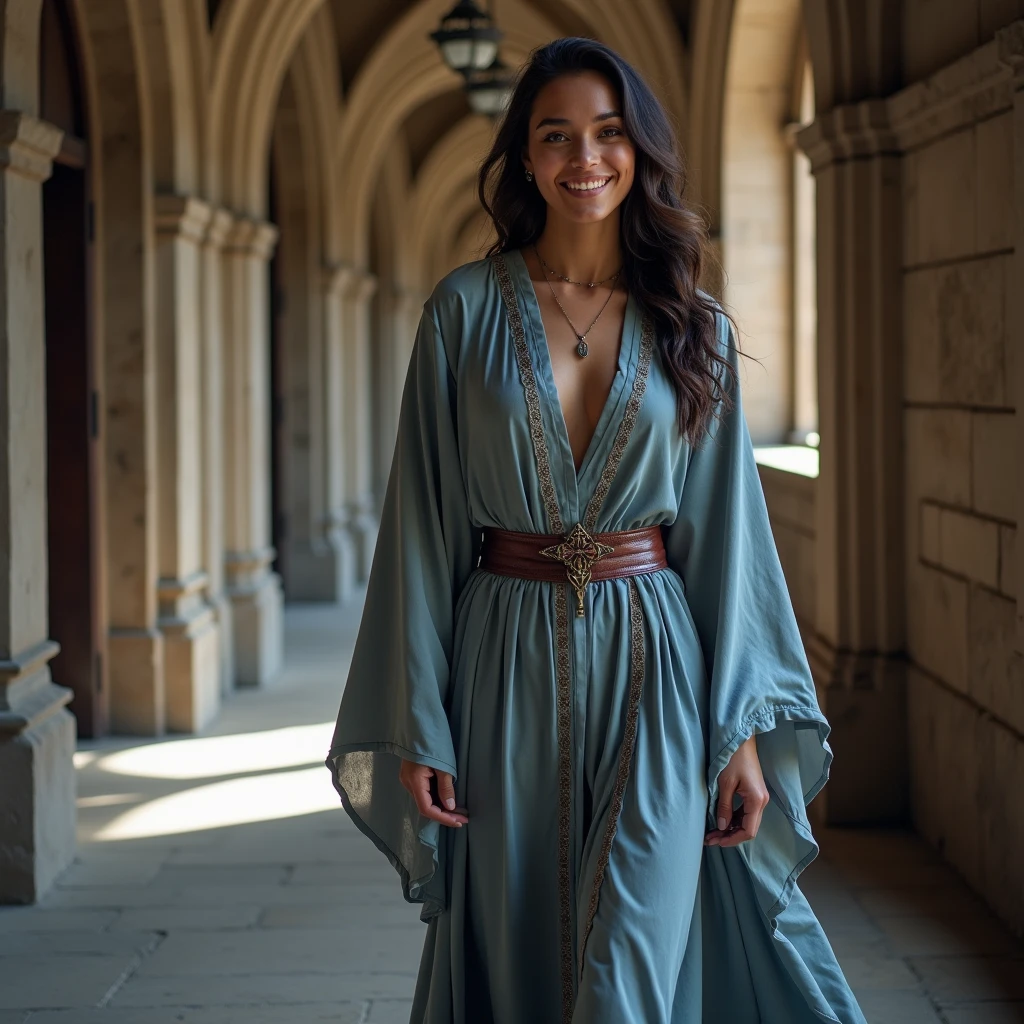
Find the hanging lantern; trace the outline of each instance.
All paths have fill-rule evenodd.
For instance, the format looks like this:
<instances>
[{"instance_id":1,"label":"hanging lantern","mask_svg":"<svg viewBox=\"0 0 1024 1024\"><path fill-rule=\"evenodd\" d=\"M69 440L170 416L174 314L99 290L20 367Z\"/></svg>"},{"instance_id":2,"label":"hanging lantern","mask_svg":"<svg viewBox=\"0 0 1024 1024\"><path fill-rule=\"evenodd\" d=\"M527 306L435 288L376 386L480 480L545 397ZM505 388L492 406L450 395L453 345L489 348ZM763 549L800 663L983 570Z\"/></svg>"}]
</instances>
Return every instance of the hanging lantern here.
<instances>
[{"instance_id":1,"label":"hanging lantern","mask_svg":"<svg viewBox=\"0 0 1024 1024\"><path fill-rule=\"evenodd\" d=\"M439 28L429 36L438 44L447 65L453 70L465 75L489 68L497 57L498 44L503 34L496 26L491 16L480 9L473 0L460 0L442 20Z\"/></svg>"},{"instance_id":2,"label":"hanging lantern","mask_svg":"<svg viewBox=\"0 0 1024 1024\"><path fill-rule=\"evenodd\" d=\"M486 69L468 72L466 76L465 90L469 104L475 113L495 118L502 113L511 96L512 71L498 56Z\"/></svg>"}]
</instances>

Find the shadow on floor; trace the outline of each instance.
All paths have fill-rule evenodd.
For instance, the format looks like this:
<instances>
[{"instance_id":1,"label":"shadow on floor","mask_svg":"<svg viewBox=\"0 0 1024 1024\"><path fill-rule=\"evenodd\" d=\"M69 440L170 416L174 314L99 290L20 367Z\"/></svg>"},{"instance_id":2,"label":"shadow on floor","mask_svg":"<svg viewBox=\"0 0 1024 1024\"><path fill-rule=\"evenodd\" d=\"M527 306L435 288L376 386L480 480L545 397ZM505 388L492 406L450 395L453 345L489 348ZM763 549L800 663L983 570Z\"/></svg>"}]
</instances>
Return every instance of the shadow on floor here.
<instances>
[{"instance_id":1,"label":"shadow on floor","mask_svg":"<svg viewBox=\"0 0 1024 1024\"><path fill-rule=\"evenodd\" d=\"M119 738L83 745L79 753L79 856L39 907L0 909L0 1024L406 1024L423 931L416 909L404 903L393 870L342 813L322 760L327 750L359 614L358 601L346 607L291 607L287 614L287 668L274 687L232 694L215 726L203 736L144 741ZM925 844L906 832L820 829L821 857L802 875L802 883L872 1024L1007 1024L1024 1021L1024 949Z\"/></svg>"}]
</instances>

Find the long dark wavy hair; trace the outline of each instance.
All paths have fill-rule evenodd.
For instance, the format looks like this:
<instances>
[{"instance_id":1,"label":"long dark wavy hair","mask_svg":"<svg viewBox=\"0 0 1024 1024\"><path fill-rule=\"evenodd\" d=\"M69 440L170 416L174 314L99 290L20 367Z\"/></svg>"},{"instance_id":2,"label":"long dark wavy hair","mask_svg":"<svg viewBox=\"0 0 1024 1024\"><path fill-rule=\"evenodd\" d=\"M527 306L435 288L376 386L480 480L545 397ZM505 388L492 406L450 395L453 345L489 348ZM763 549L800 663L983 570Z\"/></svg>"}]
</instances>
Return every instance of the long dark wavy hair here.
<instances>
[{"instance_id":1,"label":"long dark wavy hair","mask_svg":"<svg viewBox=\"0 0 1024 1024\"><path fill-rule=\"evenodd\" d=\"M679 428L691 445L699 443L717 411L730 401L729 363L722 357L716 337L716 313L721 307L697 288L707 256L707 231L702 218L682 201L686 180L676 138L664 109L638 72L612 49L592 39L567 37L538 48L521 70L492 147L479 170L479 200L492 220L498 237L487 256L529 246L540 237L546 222L546 202L536 186L526 180L522 160L527 148L530 118L537 93L548 83L562 75L593 71L605 77L619 94L625 131L635 148L635 175L632 187L619 209L624 281L642 309L652 317L663 363L676 390Z\"/></svg>"}]
</instances>

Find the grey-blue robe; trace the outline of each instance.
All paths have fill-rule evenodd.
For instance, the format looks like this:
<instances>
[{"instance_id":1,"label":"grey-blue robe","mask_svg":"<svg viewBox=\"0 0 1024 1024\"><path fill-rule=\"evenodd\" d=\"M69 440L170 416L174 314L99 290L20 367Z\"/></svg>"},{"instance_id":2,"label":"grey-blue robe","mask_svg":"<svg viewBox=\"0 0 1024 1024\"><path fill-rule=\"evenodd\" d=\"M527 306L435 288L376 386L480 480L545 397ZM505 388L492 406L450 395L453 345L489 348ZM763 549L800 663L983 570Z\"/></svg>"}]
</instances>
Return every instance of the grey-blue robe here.
<instances>
[{"instance_id":1,"label":"grey-blue robe","mask_svg":"<svg viewBox=\"0 0 1024 1024\"><path fill-rule=\"evenodd\" d=\"M660 362L650 321L629 298L615 380L578 474L562 416L536 295L519 251L461 266L439 283L424 307L403 397L397 443L358 638L327 763L348 814L388 857L428 925L411 1018L415 1024L629 1024L865 1022L822 930L795 882L817 852L804 807L825 783L832 754L774 544L739 396L696 449L680 438L674 390ZM563 534L579 521L593 533L663 525L670 568L633 578L590 583L581 619L568 586L494 575L477 567L482 527ZM757 838L734 848L704 847L705 829L714 828L718 775L741 743L754 733L770 797ZM399 780L399 757L451 772L469 825L453 830L421 817ZM719 342L733 364L737 358L727 319L718 315Z\"/></svg>"}]
</instances>

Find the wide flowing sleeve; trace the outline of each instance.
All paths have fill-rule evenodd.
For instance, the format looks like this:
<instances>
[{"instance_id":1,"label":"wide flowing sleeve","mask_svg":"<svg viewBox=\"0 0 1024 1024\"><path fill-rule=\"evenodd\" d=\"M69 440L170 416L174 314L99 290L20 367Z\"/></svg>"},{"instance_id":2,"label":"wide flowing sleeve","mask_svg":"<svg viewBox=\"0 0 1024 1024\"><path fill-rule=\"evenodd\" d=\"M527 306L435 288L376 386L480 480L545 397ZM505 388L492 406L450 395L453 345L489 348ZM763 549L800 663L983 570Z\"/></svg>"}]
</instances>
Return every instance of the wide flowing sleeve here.
<instances>
[{"instance_id":1,"label":"wide flowing sleeve","mask_svg":"<svg viewBox=\"0 0 1024 1024\"><path fill-rule=\"evenodd\" d=\"M710 683L707 724L708 776L708 829L715 827L719 775L743 741L756 734L758 756L770 797L756 838L734 847L705 847L702 876L705 983L716 991L728 991L735 1006L748 1006L746 1019L793 1022L818 1021L865 1024L864 1017L821 927L796 881L818 852L805 807L827 781L832 755L827 739L830 729L819 705L771 529L740 395L737 349L729 320L719 311L717 321L720 348L731 367L731 403L721 411L703 443L689 454L676 521L666 531L667 560L683 579L686 598L702 648Z\"/></svg>"},{"instance_id":2,"label":"wide flowing sleeve","mask_svg":"<svg viewBox=\"0 0 1024 1024\"><path fill-rule=\"evenodd\" d=\"M421 817L413 799L399 782L400 759L412 760L455 775L458 771L446 708L453 643L454 608L475 562L475 533L471 527L459 455L456 422L455 376L435 310L428 301L419 324L402 398L397 439L359 630L327 762L346 812L399 871L407 901L424 903L423 919L441 912L446 902L444 870L439 870L439 823Z\"/></svg>"},{"instance_id":3,"label":"wide flowing sleeve","mask_svg":"<svg viewBox=\"0 0 1024 1024\"><path fill-rule=\"evenodd\" d=\"M817 853L804 808L826 782L832 755L826 739L830 729L820 709L774 540L742 405L738 371L738 355L730 322L720 311L717 320L720 349L732 368L727 386L732 401L720 411L703 443L690 453L676 521L665 531L669 563L683 579L687 602L700 640L710 680L708 728L709 827L714 827L719 775L743 741L758 733L758 753L771 798L757 839L739 846L764 885L760 897L769 917L785 906L797 874Z\"/></svg>"}]
</instances>

